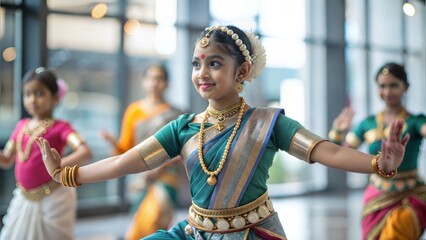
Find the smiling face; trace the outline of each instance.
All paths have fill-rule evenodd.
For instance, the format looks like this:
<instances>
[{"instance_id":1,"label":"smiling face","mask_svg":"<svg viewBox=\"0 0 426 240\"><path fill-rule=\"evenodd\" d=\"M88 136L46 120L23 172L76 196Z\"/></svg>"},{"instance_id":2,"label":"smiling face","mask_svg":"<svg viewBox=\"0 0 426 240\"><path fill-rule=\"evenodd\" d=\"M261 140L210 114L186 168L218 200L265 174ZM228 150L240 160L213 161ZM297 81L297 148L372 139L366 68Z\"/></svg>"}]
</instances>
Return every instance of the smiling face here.
<instances>
[{"instance_id":1,"label":"smiling face","mask_svg":"<svg viewBox=\"0 0 426 240\"><path fill-rule=\"evenodd\" d=\"M237 83L237 79L244 67L236 67L236 60L230 55L222 51L217 42L211 42L208 47L202 48L197 44L194 50L192 63L193 67L192 72L192 81L195 88L204 99L216 101L223 101L229 99L236 100L239 96L235 88Z\"/></svg>"},{"instance_id":2,"label":"smiling face","mask_svg":"<svg viewBox=\"0 0 426 240\"><path fill-rule=\"evenodd\" d=\"M55 107L59 100L57 94L53 95L51 91L39 80L32 80L25 83L23 87L23 102L25 110L33 117L42 119L44 118L48 118L52 117L54 107Z\"/></svg>"},{"instance_id":3,"label":"smiling face","mask_svg":"<svg viewBox=\"0 0 426 240\"><path fill-rule=\"evenodd\" d=\"M391 74L380 74L377 78L378 89L380 98L384 101L387 106L392 107L397 107L402 104L402 98L405 92L407 91L408 87L404 82Z\"/></svg>"}]
</instances>

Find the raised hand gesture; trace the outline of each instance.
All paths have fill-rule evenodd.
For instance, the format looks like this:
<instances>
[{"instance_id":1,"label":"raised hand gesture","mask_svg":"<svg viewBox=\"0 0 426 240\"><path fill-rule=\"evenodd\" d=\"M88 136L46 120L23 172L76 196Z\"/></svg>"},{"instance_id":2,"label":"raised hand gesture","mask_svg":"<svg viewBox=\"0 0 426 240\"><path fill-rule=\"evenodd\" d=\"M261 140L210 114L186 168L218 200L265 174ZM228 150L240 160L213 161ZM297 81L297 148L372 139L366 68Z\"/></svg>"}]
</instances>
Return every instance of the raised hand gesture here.
<instances>
[{"instance_id":1,"label":"raised hand gesture","mask_svg":"<svg viewBox=\"0 0 426 240\"><path fill-rule=\"evenodd\" d=\"M61 157L59 153L53 148L51 148L47 140L41 137L37 137L36 140L41 152L43 161L48 172L48 173L52 176L53 174L56 170L61 168ZM60 181L58 180L57 180L52 177L52 178L56 181Z\"/></svg>"},{"instance_id":2,"label":"raised hand gesture","mask_svg":"<svg viewBox=\"0 0 426 240\"><path fill-rule=\"evenodd\" d=\"M385 140L382 140L382 144L381 149L382 154L378 160L378 168L386 173L390 173L398 168L402 162L405 152L405 148L407 143L409 139L409 133L402 140L402 132L404 124L404 120L396 120L391 123L390 127L389 138Z\"/></svg>"},{"instance_id":3,"label":"raised hand gesture","mask_svg":"<svg viewBox=\"0 0 426 240\"><path fill-rule=\"evenodd\" d=\"M332 127L333 127L333 129L341 132L345 132L350 129L352 122L353 117L355 113L351 107L345 107L338 116L334 119Z\"/></svg>"}]
</instances>

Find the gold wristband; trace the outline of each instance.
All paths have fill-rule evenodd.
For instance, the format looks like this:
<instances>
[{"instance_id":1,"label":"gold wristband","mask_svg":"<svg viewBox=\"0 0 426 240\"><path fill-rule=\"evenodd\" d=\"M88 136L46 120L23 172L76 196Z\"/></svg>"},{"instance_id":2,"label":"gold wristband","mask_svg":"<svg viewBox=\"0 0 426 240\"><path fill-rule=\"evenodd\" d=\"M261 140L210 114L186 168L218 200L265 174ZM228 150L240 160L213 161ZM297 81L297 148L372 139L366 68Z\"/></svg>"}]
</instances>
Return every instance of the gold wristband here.
<instances>
[{"instance_id":1,"label":"gold wristband","mask_svg":"<svg viewBox=\"0 0 426 240\"><path fill-rule=\"evenodd\" d=\"M392 178L396 175L397 171L398 170L394 170L388 173L386 172L381 169L380 168L378 164L378 160L381 155L381 153L377 153L373 158L371 162L372 166L373 169L375 173L384 178Z\"/></svg>"}]
</instances>

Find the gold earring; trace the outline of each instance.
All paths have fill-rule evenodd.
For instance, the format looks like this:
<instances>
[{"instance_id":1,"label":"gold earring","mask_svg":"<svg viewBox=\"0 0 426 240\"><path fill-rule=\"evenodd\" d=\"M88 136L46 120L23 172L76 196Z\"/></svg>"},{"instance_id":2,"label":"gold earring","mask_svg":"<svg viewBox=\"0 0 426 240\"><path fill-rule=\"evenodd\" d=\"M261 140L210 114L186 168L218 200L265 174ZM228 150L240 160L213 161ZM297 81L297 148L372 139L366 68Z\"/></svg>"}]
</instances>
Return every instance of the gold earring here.
<instances>
[{"instance_id":1,"label":"gold earring","mask_svg":"<svg viewBox=\"0 0 426 240\"><path fill-rule=\"evenodd\" d=\"M237 84L236 84L235 88L237 92L237 93L241 93L242 92L244 87L243 86L242 81L237 80Z\"/></svg>"}]
</instances>

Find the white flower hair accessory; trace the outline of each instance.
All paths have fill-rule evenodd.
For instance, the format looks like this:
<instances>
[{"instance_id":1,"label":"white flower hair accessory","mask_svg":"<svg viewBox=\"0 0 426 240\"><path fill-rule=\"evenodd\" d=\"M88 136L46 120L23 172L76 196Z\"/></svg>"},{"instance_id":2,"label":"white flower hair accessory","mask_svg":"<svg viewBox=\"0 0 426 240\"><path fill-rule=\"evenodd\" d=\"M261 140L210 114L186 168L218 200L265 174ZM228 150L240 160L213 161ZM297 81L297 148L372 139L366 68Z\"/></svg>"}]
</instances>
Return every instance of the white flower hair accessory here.
<instances>
[{"instance_id":1,"label":"white flower hair accessory","mask_svg":"<svg viewBox=\"0 0 426 240\"><path fill-rule=\"evenodd\" d=\"M253 33L254 32L248 31L250 32L245 32L250 42L252 49L253 52L251 56L252 60L251 65L251 70L249 74L248 75L246 80L250 82L253 80L258 78L264 69L266 65L266 52L258 36Z\"/></svg>"}]
</instances>

